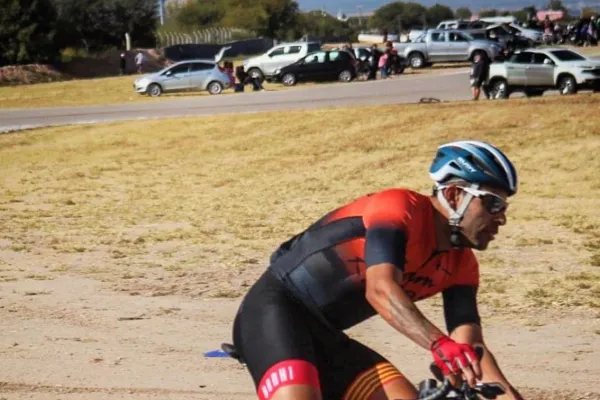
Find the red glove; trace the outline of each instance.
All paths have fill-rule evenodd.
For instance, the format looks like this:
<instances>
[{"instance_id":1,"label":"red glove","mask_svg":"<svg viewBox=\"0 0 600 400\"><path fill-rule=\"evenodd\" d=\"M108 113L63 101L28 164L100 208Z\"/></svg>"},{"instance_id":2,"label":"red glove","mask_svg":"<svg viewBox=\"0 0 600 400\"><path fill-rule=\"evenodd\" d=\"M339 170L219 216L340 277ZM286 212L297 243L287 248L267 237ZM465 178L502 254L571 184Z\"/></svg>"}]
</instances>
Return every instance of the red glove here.
<instances>
[{"instance_id":1,"label":"red glove","mask_svg":"<svg viewBox=\"0 0 600 400\"><path fill-rule=\"evenodd\" d=\"M460 372L461 367L465 367L475 360L477 360L477 356L474 350L470 345L458 343L447 336L442 336L431 345L431 350L435 363L442 371L446 375L454 374Z\"/></svg>"}]
</instances>

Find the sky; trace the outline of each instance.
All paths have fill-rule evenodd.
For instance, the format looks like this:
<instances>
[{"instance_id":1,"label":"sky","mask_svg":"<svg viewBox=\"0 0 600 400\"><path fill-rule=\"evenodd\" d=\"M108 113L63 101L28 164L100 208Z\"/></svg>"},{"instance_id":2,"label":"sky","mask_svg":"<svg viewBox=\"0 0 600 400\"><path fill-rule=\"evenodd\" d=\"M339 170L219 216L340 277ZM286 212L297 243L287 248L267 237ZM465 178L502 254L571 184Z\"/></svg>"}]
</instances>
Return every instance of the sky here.
<instances>
[{"instance_id":1,"label":"sky","mask_svg":"<svg viewBox=\"0 0 600 400\"><path fill-rule=\"evenodd\" d=\"M388 3L393 2L390 0L297 0L301 10L313 10L322 8L331 14L336 15L339 9L342 13L349 14L357 14L360 8L363 12L367 12L372 11ZM547 0L447 0L411 0L428 7L438 3L449 6L454 9L465 6L475 11L485 8L507 9L508 10L521 9L526 6L533 5L542 10L547 2ZM579 0L563 0L563 4L566 4L569 8L577 6L580 2ZM582 3L595 6L600 5L600 0L584 0Z\"/></svg>"}]
</instances>

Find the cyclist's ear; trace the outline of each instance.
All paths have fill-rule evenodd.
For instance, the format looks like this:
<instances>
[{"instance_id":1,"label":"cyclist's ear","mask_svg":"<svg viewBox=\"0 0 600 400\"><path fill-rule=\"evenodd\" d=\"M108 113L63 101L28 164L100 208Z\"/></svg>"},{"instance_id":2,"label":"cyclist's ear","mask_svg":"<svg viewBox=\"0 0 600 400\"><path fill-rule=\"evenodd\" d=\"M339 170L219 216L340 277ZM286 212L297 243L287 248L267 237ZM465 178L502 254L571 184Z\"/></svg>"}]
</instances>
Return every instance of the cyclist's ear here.
<instances>
[{"instance_id":1,"label":"cyclist's ear","mask_svg":"<svg viewBox=\"0 0 600 400\"><path fill-rule=\"evenodd\" d=\"M457 209L460 198L460 195L461 191L459 190L457 185L453 184L449 184L447 188L443 189L443 193L447 200L449 205L455 210Z\"/></svg>"}]
</instances>

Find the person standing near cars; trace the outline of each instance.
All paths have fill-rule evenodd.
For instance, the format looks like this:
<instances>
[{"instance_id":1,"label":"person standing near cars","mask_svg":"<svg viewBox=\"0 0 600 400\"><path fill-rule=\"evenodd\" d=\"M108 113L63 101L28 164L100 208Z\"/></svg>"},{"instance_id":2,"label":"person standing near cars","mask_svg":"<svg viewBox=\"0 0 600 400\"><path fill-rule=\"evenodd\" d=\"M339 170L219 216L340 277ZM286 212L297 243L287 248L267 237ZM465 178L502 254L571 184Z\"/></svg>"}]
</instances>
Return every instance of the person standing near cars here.
<instances>
[{"instance_id":1,"label":"person standing near cars","mask_svg":"<svg viewBox=\"0 0 600 400\"><path fill-rule=\"evenodd\" d=\"M486 83L488 78L489 72L489 64L487 58L477 53L474 57L474 61L471 67L470 80L473 96L473 100L475 101L479 100L480 95L482 90L483 90L485 98L489 99L489 94Z\"/></svg>"}]
</instances>

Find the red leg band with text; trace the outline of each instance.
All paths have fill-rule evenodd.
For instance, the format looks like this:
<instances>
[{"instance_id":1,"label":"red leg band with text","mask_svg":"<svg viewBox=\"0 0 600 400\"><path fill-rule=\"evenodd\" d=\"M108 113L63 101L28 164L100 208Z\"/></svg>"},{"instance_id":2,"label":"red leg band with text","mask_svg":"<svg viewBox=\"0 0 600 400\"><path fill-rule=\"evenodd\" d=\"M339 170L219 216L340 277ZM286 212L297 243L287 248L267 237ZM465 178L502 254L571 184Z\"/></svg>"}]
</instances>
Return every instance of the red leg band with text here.
<instances>
[{"instance_id":1,"label":"red leg band with text","mask_svg":"<svg viewBox=\"0 0 600 400\"><path fill-rule=\"evenodd\" d=\"M309 362L302 360L285 360L274 365L264 374L258 386L257 393L260 400L269 400L278 389L285 386L294 385L310 385L320 393L320 385L318 372L315 366Z\"/></svg>"}]
</instances>

